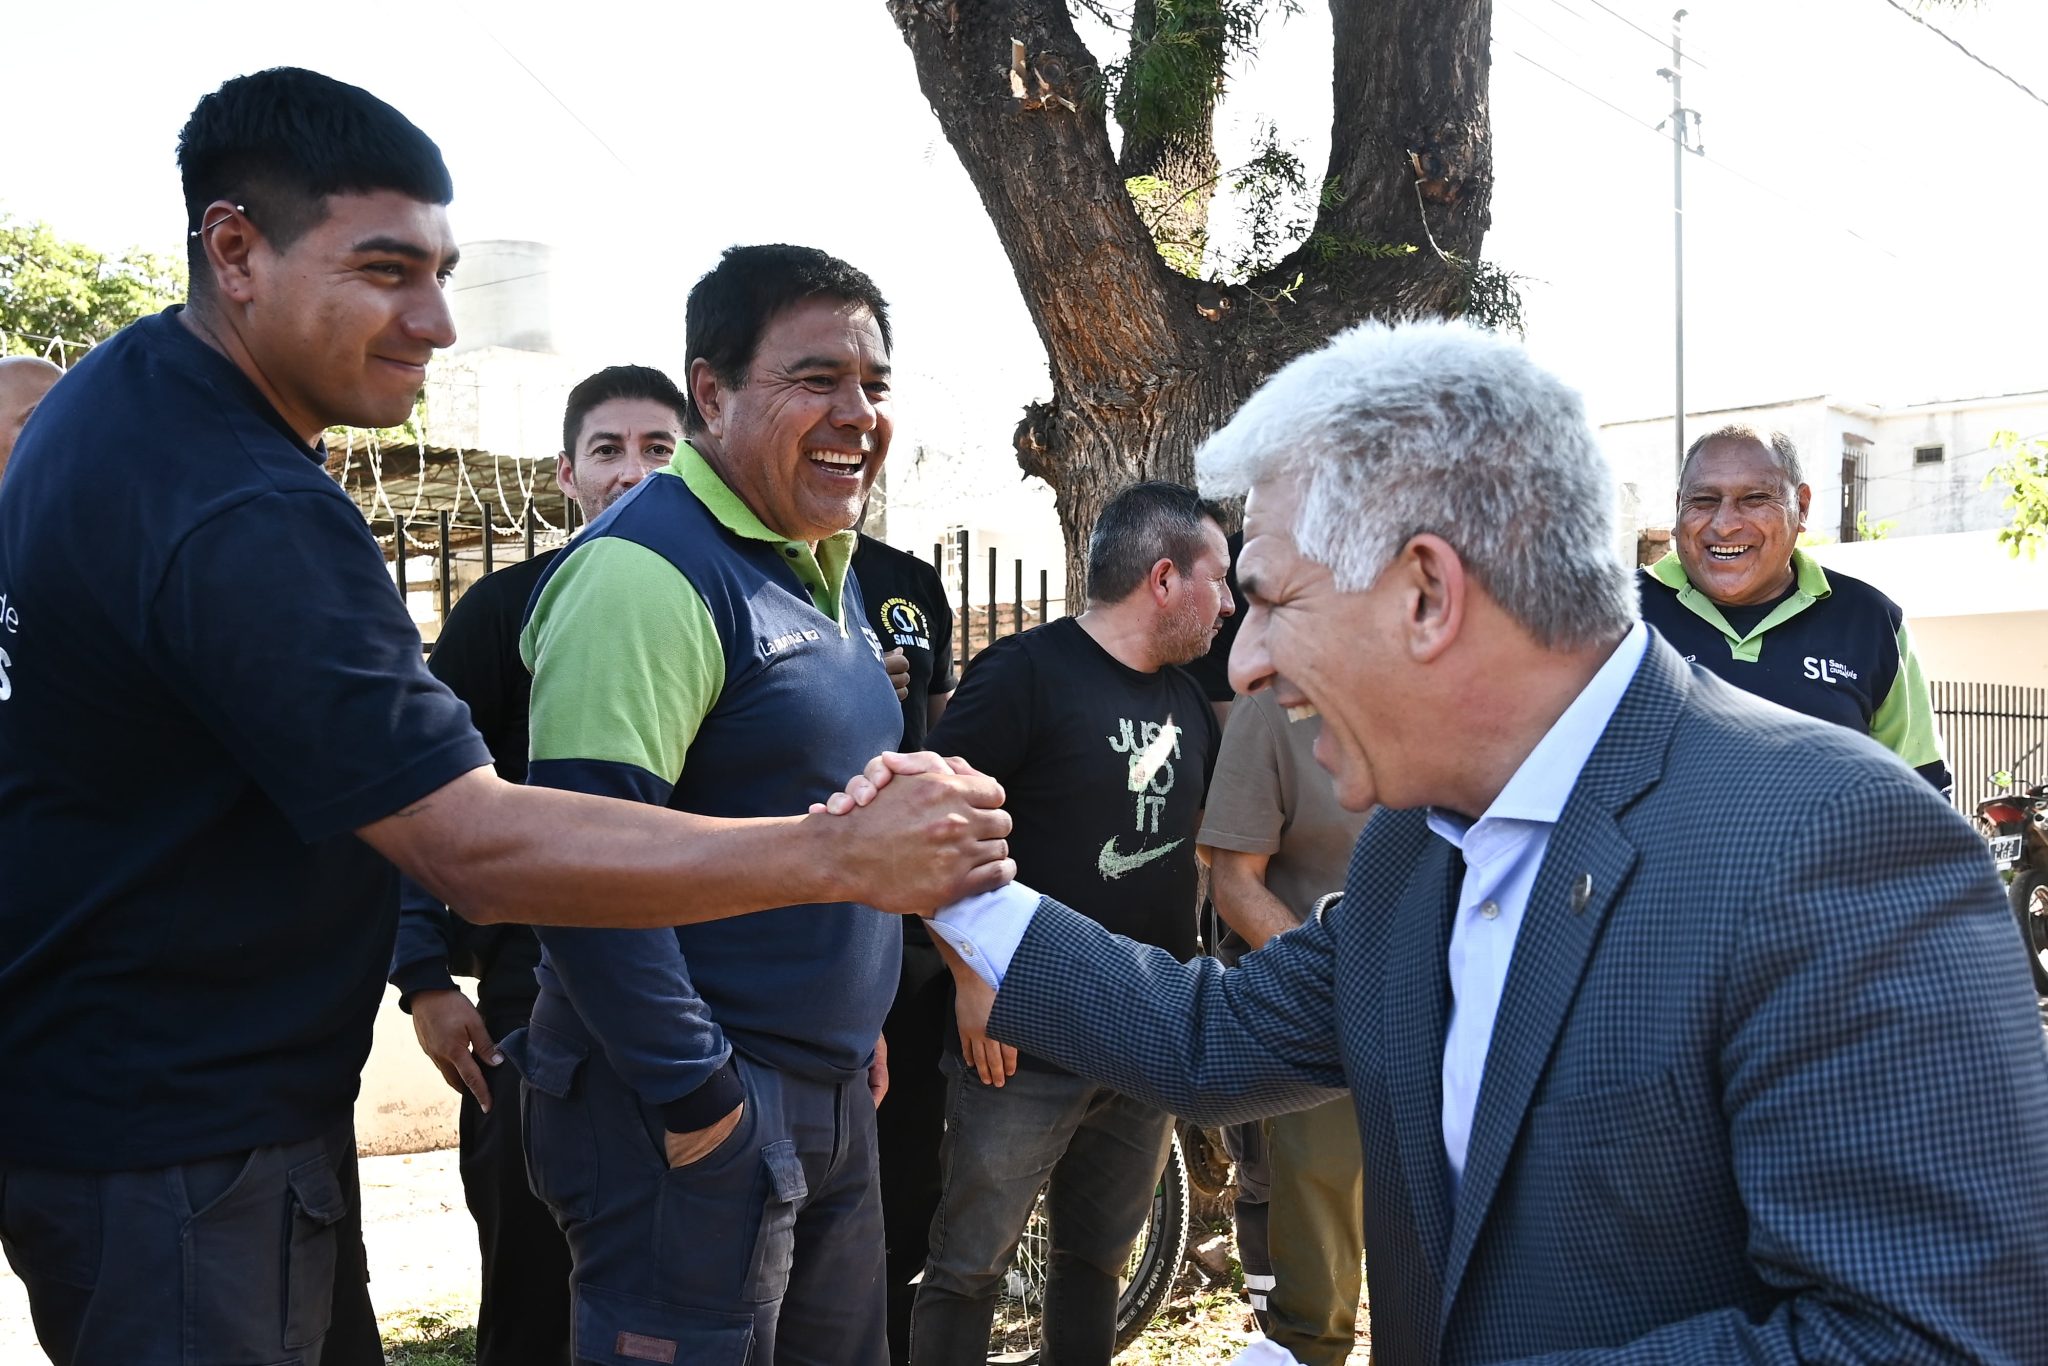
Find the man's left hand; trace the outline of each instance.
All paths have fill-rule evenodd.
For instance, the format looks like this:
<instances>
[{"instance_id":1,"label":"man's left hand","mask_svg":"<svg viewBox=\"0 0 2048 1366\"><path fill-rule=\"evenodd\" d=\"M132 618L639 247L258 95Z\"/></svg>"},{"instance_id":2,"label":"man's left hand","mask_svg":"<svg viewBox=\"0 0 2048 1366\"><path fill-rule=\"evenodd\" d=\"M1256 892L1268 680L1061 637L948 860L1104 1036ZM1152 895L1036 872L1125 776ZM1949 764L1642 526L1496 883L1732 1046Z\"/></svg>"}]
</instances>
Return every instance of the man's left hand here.
<instances>
[{"instance_id":1,"label":"man's left hand","mask_svg":"<svg viewBox=\"0 0 2048 1366\"><path fill-rule=\"evenodd\" d=\"M899 703L908 699L910 688L910 665L904 650L901 646L889 651L882 656L890 681L895 690Z\"/></svg>"},{"instance_id":2,"label":"man's left hand","mask_svg":"<svg viewBox=\"0 0 2048 1366\"><path fill-rule=\"evenodd\" d=\"M868 1070L868 1081L873 1103L878 1110L887 1093L889 1080L886 1036L878 1036L874 1057Z\"/></svg>"}]
</instances>

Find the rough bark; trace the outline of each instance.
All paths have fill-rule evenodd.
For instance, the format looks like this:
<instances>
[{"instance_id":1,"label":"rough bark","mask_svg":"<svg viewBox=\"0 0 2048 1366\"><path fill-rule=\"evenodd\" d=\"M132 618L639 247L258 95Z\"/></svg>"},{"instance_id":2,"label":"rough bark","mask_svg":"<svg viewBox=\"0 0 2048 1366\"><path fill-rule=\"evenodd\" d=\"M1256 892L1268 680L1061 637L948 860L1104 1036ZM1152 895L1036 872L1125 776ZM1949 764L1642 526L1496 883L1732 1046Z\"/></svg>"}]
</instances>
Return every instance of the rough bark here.
<instances>
[{"instance_id":1,"label":"rough bark","mask_svg":"<svg viewBox=\"0 0 2048 1366\"><path fill-rule=\"evenodd\" d=\"M1487 89L1491 0L1332 0L1335 110L1329 172L1344 188L1342 200L1324 209L1311 239L1259 279L1228 288L1179 276L1166 267L1124 187L1125 172L1110 144L1095 62L1079 39L1064 0L888 0L925 93L991 218L1047 352L1054 390L1049 400L1029 405L1015 432L1020 467L1053 487L1067 545L1069 602L1081 601L1086 537L1104 500L1140 477L1191 481L1193 451L1271 371L1351 322L1458 313L1466 295L1458 260L1476 260L1487 223L1491 183ZM1343 246L1361 242L1416 245L1412 255L1379 261Z\"/></svg>"}]
</instances>

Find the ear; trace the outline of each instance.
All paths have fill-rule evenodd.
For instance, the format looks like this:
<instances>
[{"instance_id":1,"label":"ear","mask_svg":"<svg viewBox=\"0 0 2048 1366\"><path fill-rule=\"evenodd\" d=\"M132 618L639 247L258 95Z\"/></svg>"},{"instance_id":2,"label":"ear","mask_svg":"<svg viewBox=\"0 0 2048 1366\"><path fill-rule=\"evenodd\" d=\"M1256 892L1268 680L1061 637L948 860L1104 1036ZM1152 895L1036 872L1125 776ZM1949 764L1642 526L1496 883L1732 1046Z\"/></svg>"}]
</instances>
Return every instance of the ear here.
<instances>
[{"instance_id":1,"label":"ear","mask_svg":"<svg viewBox=\"0 0 2048 1366\"><path fill-rule=\"evenodd\" d=\"M263 238L237 205L227 199L217 199L206 206L199 217L201 239L217 295L222 300L240 304L250 302L255 294L250 258Z\"/></svg>"},{"instance_id":2,"label":"ear","mask_svg":"<svg viewBox=\"0 0 2048 1366\"><path fill-rule=\"evenodd\" d=\"M1798 514L1797 529L1803 531L1806 527L1811 497L1811 490L1807 484L1802 483L1797 486L1796 497Z\"/></svg>"},{"instance_id":3,"label":"ear","mask_svg":"<svg viewBox=\"0 0 2048 1366\"><path fill-rule=\"evenodd\" d=\"M575 484L573 459L567 451L558 453L556 476L558 489L571 499L577 498Z\"/></svg>"},{"instance_id":4,"label":"ear","mask_svg":"<svg viewBox=\"0 0 2048 1366\"><path fill-rule=\"evenodd\" d=\"M1163 607L1169 602L1178 576L1178 570L1173 560L1169 557L1157 560L1148 572L1145 584L1156 604Z\"/></svg>"},{"instance_id":5,"label":"ear","mask_svg":"<svg viewBox=\"0 0 2048 1366\"><path fill-rule=\"evenodd\" d=\"M701 357L689 363L688 379L690 395L702 416L705 433L714 438L721 437L723 421L722 404L723 386L709 362Z\"/></svg>"},{"instance_id":6,"label":"ear","mask_svg":"<svg viewBox=\"0 0 2048 1366\"><path fill-rule=\"evenodd\" d=\"M1429 664L1445 654L1457 642L1473 585L1456 550L1441 537L1424 532L1409 540L1386 573L1398 573L1404 614L1402 625L1404 642L1413 662Z\"/></svg>"}]
</instances>

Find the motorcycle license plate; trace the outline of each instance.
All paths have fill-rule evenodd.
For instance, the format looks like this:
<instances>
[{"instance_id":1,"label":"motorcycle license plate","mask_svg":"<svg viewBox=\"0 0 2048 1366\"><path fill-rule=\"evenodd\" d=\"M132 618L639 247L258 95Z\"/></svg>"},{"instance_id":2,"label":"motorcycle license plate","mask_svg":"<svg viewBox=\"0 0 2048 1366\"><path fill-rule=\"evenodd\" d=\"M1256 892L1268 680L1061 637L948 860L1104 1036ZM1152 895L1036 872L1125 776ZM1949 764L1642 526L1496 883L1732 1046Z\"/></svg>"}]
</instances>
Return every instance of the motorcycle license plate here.
<instances>
[{"instance_id":1,"label":"motorcycle license plate","mask_svg":"<svg viewBox=\"0 0 2048 1366\"><path fill-rule=\"evenodd\" d=\"M2021 850L2022 836L2018 834L1994 836L1990 841L1990 847L1996 866L2000 870L2010 869L2019 862Z\"/></svg>"}]
</instances>

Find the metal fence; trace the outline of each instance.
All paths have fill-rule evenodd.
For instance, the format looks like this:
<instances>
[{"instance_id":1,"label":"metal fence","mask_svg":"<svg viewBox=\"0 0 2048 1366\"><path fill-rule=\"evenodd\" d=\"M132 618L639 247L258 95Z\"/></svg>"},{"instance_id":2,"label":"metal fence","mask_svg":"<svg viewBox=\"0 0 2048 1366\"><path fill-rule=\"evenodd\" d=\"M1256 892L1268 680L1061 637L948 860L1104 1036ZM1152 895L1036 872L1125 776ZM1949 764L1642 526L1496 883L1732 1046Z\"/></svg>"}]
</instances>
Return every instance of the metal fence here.
<instances>
[{"instance_id":1,"label":"metal fence","mask_svg":"<svg viewBox=\"0 0 2048 1366\"><path fill-rule=\"evenodd\" d=\"M955 622L953 652L957 667L963 670L970 659L1002 636L1014 635L1048 620L1054 609L1064 615L1064 597L1050 598L1050 572L1042 567L1036 572L1035 583L1027 583L1027 572L1023 559L1012 558L1008 577L1003 575L999 547L986 546L986 592L979 606L974 601L976 563L967 529L954 532L955 562L957 566L957 596L954 601ZM946 569L946 543L934 543L932 561L944 577ZM1035 589L1035 595L1027 595L1027 588Z\"/></svg>"},{"instance_id":2,"label":"metal fence","mask_svg":"<svg viewBox=\"0 0 2048 1366\"><path fill-rule=\"evenodd\" d=\"M2010 771L2015 782L2048 783L2048 688L1938 681L1931 683L1936 720L1955 780L1953 801L1965 814L1997 789L1992 775Z\"/></svg>"},{"instance_id":3,"label":"metal fence","mask_svg":"<svg viewBox=\"0 0 2048 1366\"><path fill-rule=\"evenodd\" d=\"M431 521L372 521L372 531L393 548L392 569L401 598L428 591L437 619L425 647L429 651L453 604L474 581L504 564L514 563L561 539L561 533L543 534L537 526L534 507L527 506L521 538L508 539L479 528L452 524L448 510L440 510ZM1001 636L1014 635L1065 612L1064 598L1050 597L1051 573L1042 568L1030 579L1023 560L1012 558L1005 576L999 547L986 546L985 595L976 601L976 562L968 530L954 534L952 545L934 543L932 561L944 579L948 566L947 549L956 551L957 578L952 656L958 669ZM568 526L572 530L581 523L570 503ZM415 577L419 560L427 561L424 577Z\"/></svg>"}]
</instances>

